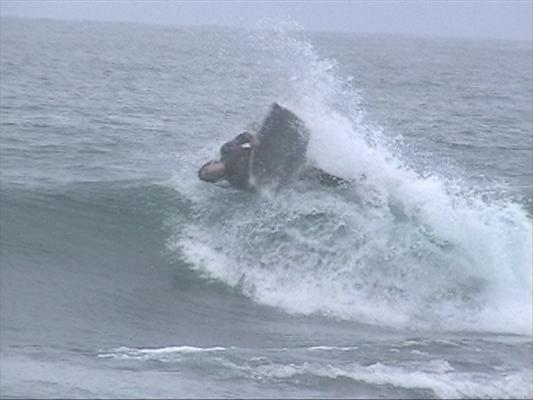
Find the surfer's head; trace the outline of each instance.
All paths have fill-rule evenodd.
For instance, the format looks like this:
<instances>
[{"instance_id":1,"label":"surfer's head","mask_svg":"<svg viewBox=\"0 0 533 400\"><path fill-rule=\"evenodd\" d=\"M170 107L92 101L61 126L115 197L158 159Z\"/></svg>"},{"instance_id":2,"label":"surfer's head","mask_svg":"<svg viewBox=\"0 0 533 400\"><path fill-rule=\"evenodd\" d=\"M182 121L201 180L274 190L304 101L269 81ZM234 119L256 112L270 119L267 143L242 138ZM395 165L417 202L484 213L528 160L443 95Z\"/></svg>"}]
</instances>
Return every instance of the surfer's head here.
<instances>
[{"instance_id":1,"label":"surfer's head","mask_svg":"<svg viewBox=\"0 0 533 400\"><path fill-rule=\"evenodd\" d=\"M199 169L198 174L199 179L209 182L215 182L221 179L225 176L225 166L224 162L212 160L205 164Z\"/></svg>"}]
</instances>

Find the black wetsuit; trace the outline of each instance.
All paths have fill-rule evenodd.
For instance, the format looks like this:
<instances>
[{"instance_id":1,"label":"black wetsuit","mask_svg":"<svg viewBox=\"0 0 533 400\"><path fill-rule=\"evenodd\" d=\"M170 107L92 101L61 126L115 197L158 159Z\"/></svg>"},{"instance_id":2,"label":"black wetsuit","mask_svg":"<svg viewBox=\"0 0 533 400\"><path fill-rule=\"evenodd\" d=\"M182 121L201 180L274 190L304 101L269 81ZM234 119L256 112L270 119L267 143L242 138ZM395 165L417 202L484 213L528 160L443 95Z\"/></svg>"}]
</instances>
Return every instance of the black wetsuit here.
<instances>
[{"instance_id":1,"label":"black wetsuit","mask_svg":"<svg viewBox=\"0 0 533 400\"><path fill-rule=\"evenodd\" d=\"M225 162L226 174L226 178L232 186L241 189L251 189L250 178L252 167L252 148L251 144L254 139L252 134L245 132L240 134L232 140L224 144L221 149L221 161ZM300 178L315 179L320 183L329 186L337 186L349 183L342 178L332 175L316 167L306 166L300 174ZM250 144L248 147L246 144Z\"/></svg>"},{"instance_id":2,"label":"black wetsuit","mask_svg":"<svg viewBox=\"0 0 533 400\"><path fill-rule=\"evenodd\" d=\"M224 162L226 171L226 179L234 186L241 189L246 189L250 188L251 159L252 153L252 148L251 143L253 140L253 135L248 132L244 132L222 146L220 151L221 155L221 161Z\"/></svg>"}]
</instances>

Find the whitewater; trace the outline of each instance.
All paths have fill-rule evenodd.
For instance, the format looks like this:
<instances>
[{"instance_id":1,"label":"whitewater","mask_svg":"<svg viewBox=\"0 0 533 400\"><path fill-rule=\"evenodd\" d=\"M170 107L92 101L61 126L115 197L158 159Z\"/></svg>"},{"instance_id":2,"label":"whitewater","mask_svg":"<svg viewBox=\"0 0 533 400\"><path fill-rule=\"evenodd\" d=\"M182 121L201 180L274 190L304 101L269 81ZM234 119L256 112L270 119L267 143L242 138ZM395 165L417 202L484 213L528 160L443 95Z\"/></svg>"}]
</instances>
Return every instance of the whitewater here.
<instances>
[{"instance_id":1,"label":"whitewater","mask_svg":"<svg viewBox=\"0 0 533 400\"><path fill-rule=\"evenodd\" d=\"M2 397L167 397L532 398L532 286L532 87L530 43L497 41L311 33L293 24L267 24L252 30L164 27L130 24L1 19L0 194L1 351L0 390ZM205 161L216 156L220 145L245 129L256 129L274 100L298 115L310 130L308 162L353 183L333 188L301 180L279 190L241 191L200 182L195 172Z\"/></svg>"}]
</instances>

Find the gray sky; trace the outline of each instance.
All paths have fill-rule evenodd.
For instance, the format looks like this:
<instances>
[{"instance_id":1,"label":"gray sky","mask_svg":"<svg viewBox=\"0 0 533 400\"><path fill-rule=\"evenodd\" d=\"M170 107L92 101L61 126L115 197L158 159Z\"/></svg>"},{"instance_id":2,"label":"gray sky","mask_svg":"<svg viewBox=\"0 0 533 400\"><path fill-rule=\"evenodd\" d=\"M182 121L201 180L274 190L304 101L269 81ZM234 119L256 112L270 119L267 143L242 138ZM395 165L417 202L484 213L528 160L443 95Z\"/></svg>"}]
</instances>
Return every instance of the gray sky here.
<instances>
[{"instance_id":1,"label":"gray sky","mask_svg":"<svg viewBox=\"0 0 533 400\"><path fill-rule=\"evenodd\" d=\"M261 19L294 20L308 30L345 31L365 33L395 33L419 35L473 37L532 40L532 0L496 1L391 1L204 1L131 1L125 0L93 1L77 0L67 1L45 0L0 0L0 15L39 18L126 21L180 25L217 25L255 27Z\"/></svg>"}]
</instances>

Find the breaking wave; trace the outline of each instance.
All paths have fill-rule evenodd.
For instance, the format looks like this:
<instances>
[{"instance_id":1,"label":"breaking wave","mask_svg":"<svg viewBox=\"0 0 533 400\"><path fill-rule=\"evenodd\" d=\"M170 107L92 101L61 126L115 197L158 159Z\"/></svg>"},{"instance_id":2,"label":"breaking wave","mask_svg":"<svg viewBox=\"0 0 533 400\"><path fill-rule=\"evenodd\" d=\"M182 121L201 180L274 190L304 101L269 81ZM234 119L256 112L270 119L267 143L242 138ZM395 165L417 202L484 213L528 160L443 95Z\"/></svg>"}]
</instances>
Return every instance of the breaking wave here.
<instances>
[{"instance_id":1,"label":"breaking wave","mask_svg":"<svg viewBox=\"0 0 533 400\"><path fill-rule=\"evenodd\" d=\"M260 303L280 308L290 313L316 314L380 325L434 329L497 331L531 333L531 305L532 225L524 206L503 196L493 187L475 187L460 176L455 168L448 174L417 166L415 155L408 156L400 137L390 138L375 124L369 122L361 105L359 93L348 80L340 77L334 61L321 57L310 44L281 31L256 33L251 40L263 49L264 58L260 62L268 64L278 101L300 115L312 132L307 158L315 165L352 181L348 187L331 189L302 182L277 194L263 193L259 196L197 185L194 218L180 226L169 247L180 254L201 274L236 288Z\"/></svg>"}]
</instances>

